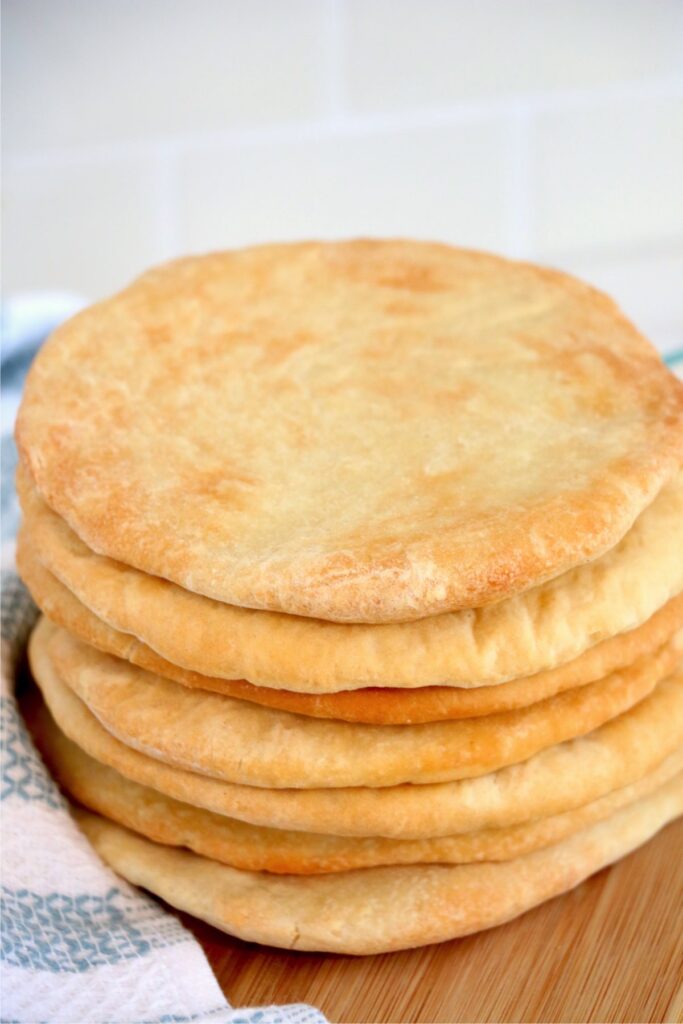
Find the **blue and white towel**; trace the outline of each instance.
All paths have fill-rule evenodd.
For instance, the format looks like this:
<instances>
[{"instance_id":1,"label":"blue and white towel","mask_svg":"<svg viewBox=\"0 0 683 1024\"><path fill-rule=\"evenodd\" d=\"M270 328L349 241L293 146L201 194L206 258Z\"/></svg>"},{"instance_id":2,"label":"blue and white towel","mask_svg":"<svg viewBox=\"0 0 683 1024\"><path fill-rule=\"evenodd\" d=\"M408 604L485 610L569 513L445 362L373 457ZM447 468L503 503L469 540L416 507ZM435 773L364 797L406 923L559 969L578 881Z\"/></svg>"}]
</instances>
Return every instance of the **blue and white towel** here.
<instances>
[{"instance_id":1,"label":"blue and white towel","mask_svg":"<svg viewBox=\"0 0 683 1024\"><path fill-rule=\"evenodd\" d=\"M140 1024L226 1022L233 1024L325 1024L324 1016L307 1004L236 1010L227 1003L201 949L191 934L156 902L128 885L102 864L70 817L64 800L48 774L19 715L14 695L14 678L37 610L11 567L2 573L2 690L0 701L2 724L2 855L0 996L2 1022L22 1024ZM3 561L10 566L17 513L12 481L16 459L10 432L25 370L44 334L80 304L72 297L49 296L46 301L22 303L3 324L3 372L2 477Z\"/></svg>"}]
</instances>

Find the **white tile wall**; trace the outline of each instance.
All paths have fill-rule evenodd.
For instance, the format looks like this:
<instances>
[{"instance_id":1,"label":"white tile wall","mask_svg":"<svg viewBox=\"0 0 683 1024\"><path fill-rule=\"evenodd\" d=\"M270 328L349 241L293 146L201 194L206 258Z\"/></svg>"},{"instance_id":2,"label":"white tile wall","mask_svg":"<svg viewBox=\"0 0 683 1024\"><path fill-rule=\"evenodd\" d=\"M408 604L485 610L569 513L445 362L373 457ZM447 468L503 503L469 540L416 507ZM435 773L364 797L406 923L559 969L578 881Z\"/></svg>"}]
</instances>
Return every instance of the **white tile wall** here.
<instances>
[{"instance_id":1,"label":"white tile wall","mask_svg":"<svg viewBox=\"0 0 683 1024\"><path fill-rule=\"evenodd\" d=\"M4 170L4 290L62 286L96 297L118 287L150 262L185 251L287 237L409 234L492 248L565 266L607 288L662 346L683 345L683 0L3 0Z\"/></svg>"},{"instance_id":2,"label":"white tile wall","mask_svg":"<svg viewBox=\"0 0 683 1024\"><path fill-rule=\"evenodd\" d=\"M535 121L534 136L537 207L537 244L542 252L590 249L598 239L600 245L618 250L660 239L683 238L683 91L678 95L635 96L594 102L587 108L543 112Z\"/></svg>"},{"instance_id":3,"label":"white tile wall","mask_svg":"<svg viewBox=\"0 0 683 1024\"><path fill-rule=\"evenodd\" d=\"M505 245L505 133L500 118L452 125L381 131L341 131L323 135L317 133L292 140L257 141L245 146L210 146L183 156L180 167L180 235L192 249L296 237L329 237L367 234L457 238L465 245L499 248Z\"/></svg>"},{"instance_id":4,"label":"white tile wall","mask_svg":"<svg viewBox=\"0 0 683 1024\"><path fill-rule=\"evenodd\" d=\"M410 0L349 0L347 22L349 99L356 110L394 110L427 105L439 106L474 99L573 89L585 89L639 81L677 71L682 58L683 6L679 0Z\"/></svg>"},{"instance_id":5,"label":"white tile wall","mask_svg":"<svg viewBox=\"0 0 683 1024\"><path fill-rule=\"evenodd\" d=\"M322 106L319 86L323 72L319 43L325 7L316 0L106 0L8 0L5 7L7 107L5 117L5 142L13 149L38 149L156 137L185 132L209 131L320 114Z\"/></svg>"},{"instance_id":6,"label":"white tile wall","mask_svg":"<svg viewBox=\"0 0 683 1024\"><path fill-rule=\"evenodd\" d=\"M6 294L23 289L61 288L94 296L110 292L160 257L155 245L155 199L156 177L153 165L138 158L123 157L119 159L79 161L74 164L37 161L6 169L3 185L3 289Z\"/></svg>"}]
</instances>

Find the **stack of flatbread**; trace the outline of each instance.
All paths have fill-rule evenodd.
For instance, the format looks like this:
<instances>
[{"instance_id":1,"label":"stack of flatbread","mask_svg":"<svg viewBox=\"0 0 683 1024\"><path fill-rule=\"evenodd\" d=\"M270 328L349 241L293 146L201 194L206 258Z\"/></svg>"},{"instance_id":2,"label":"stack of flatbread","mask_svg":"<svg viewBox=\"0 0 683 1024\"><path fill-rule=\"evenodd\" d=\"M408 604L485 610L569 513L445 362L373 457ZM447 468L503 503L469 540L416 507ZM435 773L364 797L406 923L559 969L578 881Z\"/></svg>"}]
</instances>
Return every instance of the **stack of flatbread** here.
<instances>
[{"instance_id":1,"label":"stack of flatbread","mask_svg":"<svg viewBox=\"0 0 683 1024\"><path fill-rule=\"evenodd\" d=\"M444 246L396 240L271 246L186 259L152 270L122 293L83 312L53 334L32 367L18 421L19 489L24 517L17 555L21 573L44 614L31 639L30 662L43 699L30 713L36 740L97 851L121 875L218 927L248 940L301 949L369 954L443 940L498 924L563 891L643 843L683 809L683 389L609 298L564 274Z\"/></svg>"}]
</instances>

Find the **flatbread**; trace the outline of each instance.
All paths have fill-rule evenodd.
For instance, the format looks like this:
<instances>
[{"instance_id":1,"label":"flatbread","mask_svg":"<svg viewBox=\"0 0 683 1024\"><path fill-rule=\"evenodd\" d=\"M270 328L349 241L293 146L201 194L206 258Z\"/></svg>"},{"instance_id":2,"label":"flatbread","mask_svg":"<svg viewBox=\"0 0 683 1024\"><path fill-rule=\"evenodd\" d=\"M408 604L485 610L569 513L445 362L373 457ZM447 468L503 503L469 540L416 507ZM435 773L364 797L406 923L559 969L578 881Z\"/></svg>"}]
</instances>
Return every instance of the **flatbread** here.
<instances>
[{"instance_id":1,"label":"flatbread","mask_svg":"<svg viewBox=\"0 0 683 1024\"><path fill-rule=\"evenodd\" d=\"M307 877L245 872L187 852L153 843L101 817L77 811L77 821L104 861L129 881L150 890L165 901L243 939L291 949L358 954L380 953L451 939L503 923L546 900L572 889L587 877L637 848L683 812L683 776L679 775L659 790L624 808L612 816L552 846L508 862L449 866L394 866Z\"/></svg>"},{"instance_id":2,"label":"flatbread","mask_svg":"<svg viewBox=\"0 0 683 1024\"><path fill-rule=\"evenodd\" d=\"M634 708L585 737L547 749L524 762L478 778L447 783L376 788L301 789L266 789L229 783L168 765L126 746L105 730L72 691L60 680L34 631L29 646L31 670L61 731L93 757L128 778L190 804L257 825L334 835L380 836L405 839L421 839L512 825L579 807L638 780L654 770L683 744L683 667Z\"/></svg>"},{"instance_id":3,"label":"flatbread","mask_svg":"<svg viewBox=\"0 0 683 1024\"><path fill-rule=\"evenodd\" d=\"M640 626L683 589L683 473L665 488L616 548L598 560L528 592L485 609L462 611L398 625L343 625L274 613L250 611L202 598L179 587L93 554L38 497L22 472L17 481L26 519L27 543L47 568L105 623L140 640L173 665L208 676L241 679L263 686L316 694L376 686L410 688L444 684L468 688L496 684L561 667L607 639ZM597 678L614 668L614 649L596 652Z\"/></svg>"},{"instance_id":4,"label":"flatbread","mask_svg":"<svg viewBox=\"0 0 683 1024\"><path fill-rule=\"evenodd\" d=\"M168 845L185 847L200 855L245 870L290 874L320 874L393 864L460 863L509 860L557 842L649 794L683 771L683 748L673 754L642 780L575 810L515 826L424 840L396 840L381 838L340 837L257 827L177 801L152 789L127 780L117 772L91 758L59 730L42 701L30 709L29 726L42 756L64 790L82 805L154 841Z\"/></svg>"},{"instance_id":5,"label":"flatbread","mask_svg":"<svg viewBox=\"0 0 683 1024\"><path fill-rule=\"evenodd\" d=\"M683 656L683 629L655 655L646 655L634 665L610 676L524 709L471 720L408 726L372 726L312 719L199 690L190 690L88 646L46 621L37 633L36 643L45 642L47 654L61 679L70 686L108 731L128 745L172 765L244 785L278 788L317 788L363 786L395 786L404 783L442 782L487 774L503 766L524 761L541 750L589 732L632 707L673 671Z\"/></svg>"},{"instance_id":6,"label":"flatbread","mask_svg":"<svg viewBox=\"0 0 683 1024\"><path fill-rule=\"evenodd\" d=\"M269 246L180 260L150 271L121 293L88 309L58 329L39 354L29 376L17 423L17 445L40 493L93 550L221 602L341 621L396 622L481 605L509 596L601 555L615 545L683 462L683 387L610 299L565 274L420 241L360 241Z\"/></svg>"},{"instance_id":7,"label":"flatbread","mask_svg":"<svg viewBox=\"0 0 683 1024\"><path fill-rule=\"evenodd\" d=\"M20 532L16 553L18 570L36 602L47 617L86 643L188 687L202 689L309 716L379 725L410 724L477 717L528 706L578 685L584 685L634 662L643 655L652 654L683 627L683 593L671 600L640 627L597 644L573 661L557 669L495 686L468 689L451 687L428 687L412 690L377 688L347 691L330 694L303 694L253 685L243 680L228 680L205 676L179 667L165 660L140 641L107 625L78 600L34 555L24 535Z\"/></svg>"}]
</instances>

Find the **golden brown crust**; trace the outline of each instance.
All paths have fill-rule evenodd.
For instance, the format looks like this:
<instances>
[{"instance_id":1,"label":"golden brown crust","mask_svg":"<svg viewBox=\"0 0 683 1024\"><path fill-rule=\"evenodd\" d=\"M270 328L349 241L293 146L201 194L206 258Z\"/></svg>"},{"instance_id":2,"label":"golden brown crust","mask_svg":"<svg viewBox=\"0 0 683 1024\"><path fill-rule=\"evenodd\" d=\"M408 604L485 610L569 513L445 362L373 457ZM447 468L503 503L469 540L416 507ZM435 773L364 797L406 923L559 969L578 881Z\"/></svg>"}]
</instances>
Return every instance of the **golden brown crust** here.
<instances>
[{"instance_id":1,"label":"golden brown crust","mask_svg":"<svg viewBox=\"0 0 683 1024\"><path fill-rule=\"evenodd\" d=\"M634 708L582 738L547 749L524 762L478 778L446 783L373 788L281 790L244 786L206 777L155 760L125 745L108 733L69 688L61 682L46 656L45 644L52 628L44 619L32 636L29 647L30 663L36 680L57 723L65 734L93 757L131 779L180 800L257 825L335 835L382 836L394 838L428 838L488 828L497 828L565 812L638 780L655 769L683 743L683 667Z\"/></svg>"},{"instance_id":2,"label":"golden brown crust","mask_svg":"<svg viewBox=\"0 0 683 1024\"><path fill-rule=\"evenodd\" d=\"M241 679L270 688L317 693L378 686L408 689L439 684L468 688L496 684L562 666L604 640L640 625L683 589L683 473L667 486L614 549L599 559L518 596L483 609L460 611L400 625L343 625L281 614L241 609L192 594L171 583L94 554L39 498L20 470L17 481L26 519L27 543L44 564L101 619L113 627L138 638L171 663L206 676ZM594 679L611 670L608 664L601 670L597 653Z\"/></svg>"},{"instance_id":3,"label":"golden brown crust","mask_svg":"<svg viewBox=\"0 0 683 1024\"><path fill-rule=\"evenodd\" d=\"M597 644L573 661L556 669L495 686L467 689L451 687L429 687L413 690L371 688L327 694L305 694L256 686L243 680L227 680L203 675L173 665L137 639L112 628L99 619L44 567L33 554L24 534L20 533L16 553L18 570L37 604L48 618L87 644L193 689L202 689L307 716L378 725L397 725L461 719L508 711L527 706L577 686L582 686L631 664L643 655L652 654L683 626L683 594L671 600L640 627Z\"/></svg>"},{"instance_id":4,"label":"golden brown crust","mask_svg":"<svg viewBox=\"0 0 683 1024\"><path fill-rule=\"evenodd\" d=\"M31 369L17 425L18 449L40 493L92 549L222 602L341 621L394 622L495 602L597 557L615 545L683 462L683 388L609 299L566 275L485 255L417 242L363 241L270 246L177 261L146 274L122 293L85 311L55 332Z\"/></svg>"},{"instance_id":5,"label":"golden brown crust","mask_svg":"<svg viewBox=\"0 0 683 1024\"><path fill-rule=\"evenodd\" d=\"M130 881L152 891L171 904L241 938L281 947L355 954L377 953L442 941L501 924L540 903L574 887L591 874L632 851L683 812L683 776L679 775L654 793L558 843L516 859L497 864L439 865L380 867L329 875L298 877L240 871L196 855L156 844L100 817L78 810L77 820L105 862Z\"/></svg>"},{"instance_id":6,"label":"golden brown crust","mask_svg":"<svg viewBox=\"0 0 683 1024\"><path fill-rule=\"evenodd\" d=\"M321 874L394 864L461 863L510 860L555 843L647 795L683 771L683 748L669 757L660 767L640 780L573 811L513 826L427 840L394 840L377 837L342 837L273 829L250 825L173 799L130 780L90 757L58 729L41 700L23 706L34 740L53 775L65 791L80 804L153 841L174 846L183 846L202 856L245 870L287 874Z\"/></svg>"},{"instance_id":7,"label":"golden brown crust","mask_svg":"<svg viewBox=\"0 0 683 1024\"><path fill-rule=\"evenodd\" d=\"M484 775L504 766L520 762L549 747L586 734L632 707L673 671L683 655L683 629L655 653L612 675L525 708L471 720L400 726L377 726L313 719L202 691L190 690L81 643L65 631L54 627L46 651L58 674L112 734L127 744L167 763L244 785L278 788L376 787L447 781Z\"/></svg>"}]
</instances>

